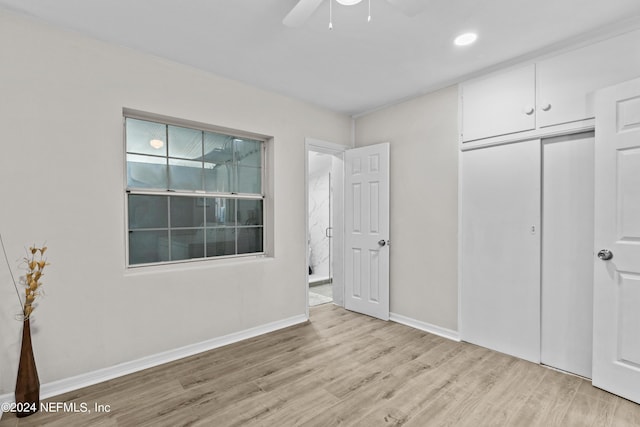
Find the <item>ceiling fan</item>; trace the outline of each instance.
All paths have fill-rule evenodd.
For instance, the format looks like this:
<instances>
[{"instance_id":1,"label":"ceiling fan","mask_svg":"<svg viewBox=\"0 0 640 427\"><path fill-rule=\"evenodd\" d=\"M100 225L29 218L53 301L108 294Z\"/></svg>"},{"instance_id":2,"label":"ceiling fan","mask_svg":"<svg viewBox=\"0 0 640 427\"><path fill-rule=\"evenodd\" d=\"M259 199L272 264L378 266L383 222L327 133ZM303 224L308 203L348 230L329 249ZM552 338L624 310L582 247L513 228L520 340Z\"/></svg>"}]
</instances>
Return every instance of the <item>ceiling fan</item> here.
<instances>
[{"instance_id":1,"label":"ceiling fan","mask_svg":"<svg viewBox=\"0 0 640 427\"><path fill-rule=\"evenodd\" d=\"M283 24L290 27L298 27L303 25L307 20L311 16L324 0L299 0L298 2L283 20ZM410 17L418 14L426 8L428 0L386 0L395 7L399 9L402 13ZM342 5L355 5L362 0L335 0Z\"/></svg>"}]
</instances>

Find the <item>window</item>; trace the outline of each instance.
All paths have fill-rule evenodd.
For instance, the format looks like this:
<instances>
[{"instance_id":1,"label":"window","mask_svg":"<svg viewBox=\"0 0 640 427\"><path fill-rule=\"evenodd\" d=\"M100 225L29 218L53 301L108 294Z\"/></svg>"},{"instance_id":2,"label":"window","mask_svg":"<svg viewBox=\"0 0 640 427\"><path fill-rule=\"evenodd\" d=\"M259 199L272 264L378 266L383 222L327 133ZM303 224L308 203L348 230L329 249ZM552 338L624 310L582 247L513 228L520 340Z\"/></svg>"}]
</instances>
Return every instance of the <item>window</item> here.
<instances>
[{"instance_id":1,"label":"window","mask_svg":"<svg viewBox=\"0 0 640 427\"><path fill-rule=\"evenodd\" d=\"M217 132L210 129L189 127L125 115L126 166L128 222L128 265L133 266L168 262L263 253L264 219L264 140Z\"/></svg>"}]
</instances>

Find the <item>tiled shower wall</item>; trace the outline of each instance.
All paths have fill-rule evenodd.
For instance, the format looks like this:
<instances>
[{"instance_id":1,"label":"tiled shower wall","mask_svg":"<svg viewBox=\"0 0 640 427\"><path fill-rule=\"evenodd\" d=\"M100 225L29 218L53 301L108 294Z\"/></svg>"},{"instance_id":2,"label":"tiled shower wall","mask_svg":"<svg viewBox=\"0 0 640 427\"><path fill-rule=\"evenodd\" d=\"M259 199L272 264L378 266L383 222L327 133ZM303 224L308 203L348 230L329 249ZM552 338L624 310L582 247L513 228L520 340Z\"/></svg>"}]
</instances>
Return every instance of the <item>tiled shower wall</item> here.
<instances>
[{"instance_id":1,"label":"tiled shower wall","mask_svg":"<svg viewBox=\"0 0 640 427\"><path fill-rule=\"evenodd\" d=\"M312 152L309 155L309 229L310 239L309 243L310 251L310 265L313 271L313 275L321 279L330 277L330 249L331 239L327 237L326 231L330 224L331 213L330 198L331 185L330 180L330 174L332 163L332 156L319 154Z\"/></svg>"}]
</instances>

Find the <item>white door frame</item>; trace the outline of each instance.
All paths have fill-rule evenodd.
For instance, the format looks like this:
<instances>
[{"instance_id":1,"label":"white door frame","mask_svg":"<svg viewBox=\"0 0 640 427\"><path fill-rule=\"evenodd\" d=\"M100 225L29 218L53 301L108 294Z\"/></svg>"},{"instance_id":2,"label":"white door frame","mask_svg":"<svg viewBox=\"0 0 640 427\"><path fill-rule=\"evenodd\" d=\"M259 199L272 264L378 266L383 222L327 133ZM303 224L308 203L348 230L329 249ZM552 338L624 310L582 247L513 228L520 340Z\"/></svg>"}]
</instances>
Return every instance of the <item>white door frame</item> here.
<instances>
[{"instance_id":1,"label":"white door frame","mask_svg":"<svg viewBox=\"0 0 640 427\"><path fill-rule=\"evenodd\" d=\"M333 287L334 291L333 301L335 305L344 306L344 209L344 203L343 192L344 183L343 176L336 176L333 182L334 191L333 194L333 210L334 214L333 231L333 254L332 259L333 263L332 268ZM351 147L311 138L305 138L305 242L304 242L306 250L305 264L308 263L309 255L309 217L308 213L309 209L309 152L318 152L335 156L335 157L344 162L344 152ZM308 266L305 265L305 293L306 317L309 318L309 300L308 296L309 288L309 281Z\"/></svg>"}]
</instances>

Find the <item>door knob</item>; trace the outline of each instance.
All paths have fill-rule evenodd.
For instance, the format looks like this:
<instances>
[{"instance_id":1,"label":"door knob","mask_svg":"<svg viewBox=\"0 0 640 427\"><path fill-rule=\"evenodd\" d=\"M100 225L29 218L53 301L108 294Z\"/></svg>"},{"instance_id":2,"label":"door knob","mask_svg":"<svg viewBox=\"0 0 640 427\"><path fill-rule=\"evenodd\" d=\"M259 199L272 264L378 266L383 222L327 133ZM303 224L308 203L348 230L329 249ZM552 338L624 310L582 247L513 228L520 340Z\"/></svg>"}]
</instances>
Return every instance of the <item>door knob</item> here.
<instances>
[{"instance_id":1,"label":"door knob","mask_svg":"<svg viewBox=\"0 0 640 427\"><path fill-rule=\"evenodd\" d=\"M609 260L613 258L613 254L610 250L606 249L603 249L599 251L597 255L601 260L605 261Z\"/></svg>"},{"instance_id":2,"label":"door knob","mask_svg":"<svg viewBox=\"0 0 640 427\"><path fill-rule=\"evenodd\" d=\"M378 241L378 245L382 247L386 245L386 241L383 239L382 239Z\"/></svg>"}]
</instances>

